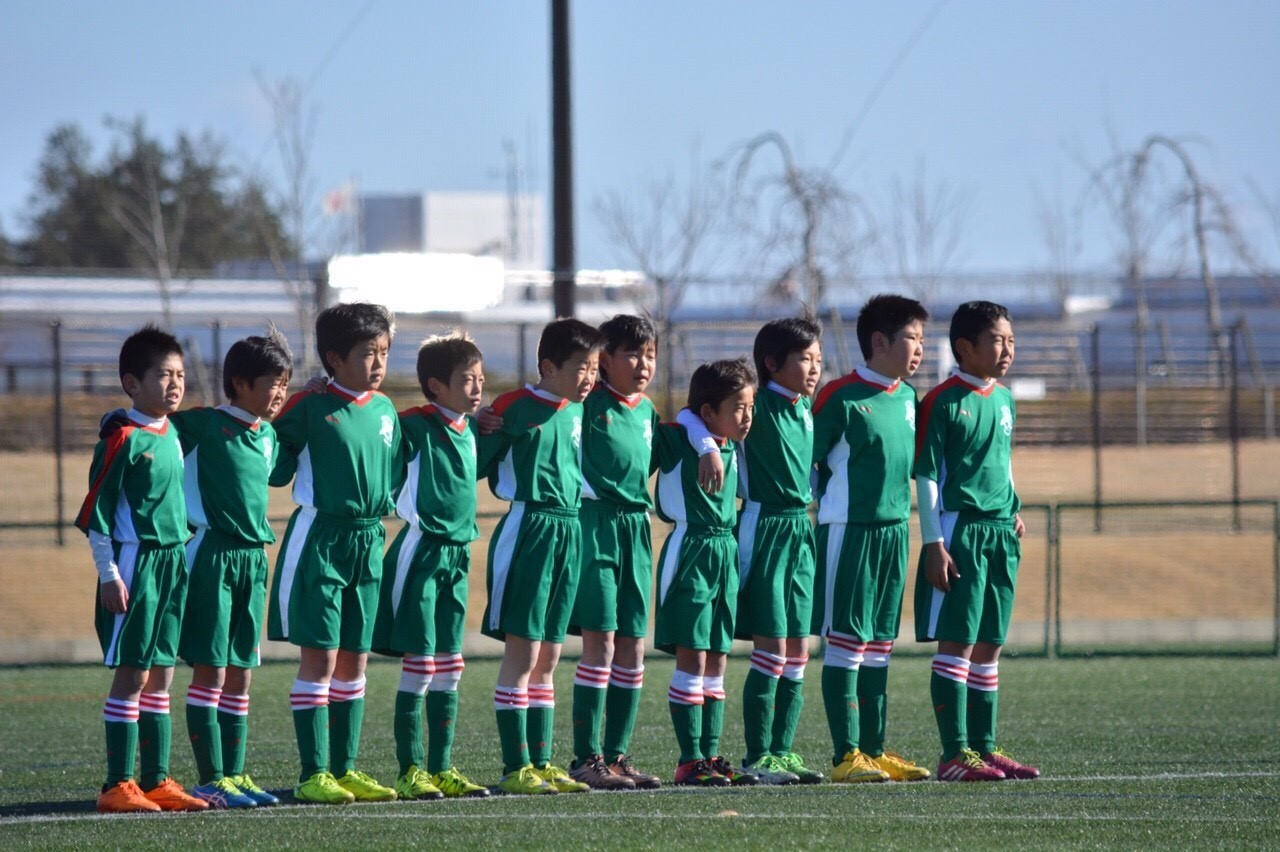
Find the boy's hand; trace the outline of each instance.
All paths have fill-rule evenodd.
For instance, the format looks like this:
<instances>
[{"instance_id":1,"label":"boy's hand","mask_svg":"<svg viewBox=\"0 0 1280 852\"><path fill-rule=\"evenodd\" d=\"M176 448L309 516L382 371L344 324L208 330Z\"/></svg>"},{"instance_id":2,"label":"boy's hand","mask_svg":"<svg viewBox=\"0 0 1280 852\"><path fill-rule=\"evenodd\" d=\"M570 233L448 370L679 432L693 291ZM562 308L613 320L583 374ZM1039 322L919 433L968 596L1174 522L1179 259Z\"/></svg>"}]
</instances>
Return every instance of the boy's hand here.
<instances>
[{"instance_id":1,"label":"boy's hand","mask_svg":"<svg viewBox=\"0 0 1280 852\"><path fill-rule=\"evenodd\" d=\"M933 587L943 592L950 591L952 580L959 578L960 574L955 563L942 542L936 542L925 546L925 568L926 578Z\"/></svg>"},{"instance_id":2,"label":"boy's hand","mask_svg":"<svg viewBox=\"0 0 1280 852\"><path fill-rule=\"evenodd\" d=\"M1025 525L1019 514L1015 516L1014 530L1016 535L1020 540L1022 538L1025 532Z\"/></svg>"},{"instance_id":3,"label":"boy's hand","mask_svg":"<svg viewBox=\"0 0 1280 852\"><path fill-rule=\"evenodd\" d=\"M725 474L724 465L719 452L712 452L700 456L698 470L698 484L707 494L716 494L723 488Z\"/></svg>"},{"instance_id":4,"label":"boy's hand","mask_svg":"<svg viewBox=\"0 0 1280 852\"><path fill-rule=\"evenodd\" d=\"M126 612L129 598L128 591L122 579L118 578L106 583L102 583L100 587L101 599L104 607L111 613L118 614Z\"/></svg>"},{"instance_id":5,"label":"boy's hand","mask_svg":"<svg viewBox=\"0 0 1280 852\"><path fill-rule=\"evenodd\" d=\"M478 430L481 435L489 435L497 433L501 430L503 423L502 417L496 414L492 406L487 406L478 410L475 416L477 423Z\"/></svg>"},{"instance_id":6,"label":"boy's hand","mask_svg":"<svg viewBox=\"0 0 1280 852\"><path fill-rule=\"evenodd\" d=\"M327 378L323 376L314 376L308 380L302 391L309 393L323 393L327 391L328 383Z\"/></svg>"}]
</instances>

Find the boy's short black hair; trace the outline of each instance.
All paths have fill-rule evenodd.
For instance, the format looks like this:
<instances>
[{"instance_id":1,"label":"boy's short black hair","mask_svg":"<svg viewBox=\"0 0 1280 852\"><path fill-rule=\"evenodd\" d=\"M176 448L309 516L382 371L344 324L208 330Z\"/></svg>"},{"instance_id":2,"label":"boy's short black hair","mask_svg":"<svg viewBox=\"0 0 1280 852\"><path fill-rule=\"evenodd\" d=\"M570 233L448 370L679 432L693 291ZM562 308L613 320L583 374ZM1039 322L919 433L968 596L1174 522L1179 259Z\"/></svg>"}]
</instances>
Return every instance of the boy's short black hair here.
<instances>
[{"instance_id":1,"label":"boy's short black hair","mask_svg":"<svg viewBox=\"0 0 1280 852\"><path fill-rule=\"evenodd\" d=\"M708 404L716 408L726 399L745 387L756 385L756 377L750 365L745 358L714 361L704 364L695 369L690 381L687 407L696 414L699 414L703 405Z\"/></svg>"},{"instance_id":2,"label":"boy's short black hair","mask_svg":"<svg viewBox=\"0 0 1280 852\"><path fill-rule=\"evenodd\" d=\"M1012 323L1012 319L1008 310L1005 306L990 301L976 300L961 304L956 310L951 319L949 334L951 349L954 357L959 360L957 342L962 339L975 343L982 332L994 326L996 322L1002 319Z\"/></svg>"},{"instance_id":3,"label":"boy's short black hair","mask_svg":"<svg viewBox=\"0 0 1280 852\"><path fill-rule=\"evenodd\" d=\"M540 374L542 362L548 360L559 369L575 353L581 351L598 352L605 347L605 336L595 328L577 319L566 318L553 321L544 328L539 340L537 352L538 365Z\"/></svg>"},{"instance_id":4,"label":"boy's short black hair","mask_svg":"<svg viewBox=\"0 0 1280 852\"><path fill-rule=\"evenodd\" d=\"M228 400L234 401L236 396L234 379L239 378L251 384L259 378L265 376L289 376L292 372L292 358L285 336L272 325L266 336L250 336L234 342L225 355L222 375L223 389Z\"/></svg>"},{"instance_id":5,"label":"boy's short black hair","mask_svg":"<svg viewBox=\"0 0 1280 852\"><path fill-rule=\"evenodd\" d=\"M648 317L620 314L614 316L600 325L599 330L604 337L604 351L611 354L619 350L630 351L637 351L646 345L652 343L657 345L658 333L655 324ZM602 365L601 375L608 378Z\"/></svg>"},{"instance_id":6,"label":"boy's short black hair","mask_svg":"<svg viewBox=\"0 0 1280 852\"><path fill-rule=\"evenodd\" d=\"M422 391L428 399L433 400L437 397L428 387L428 380L432 377L447 385L456 369L470 367L482 361L482 353L472 339L459 331L451 334L431 337L423 341L418 351L416 366L418 380Z\"/></svg>"},{"instance_id":7,"label":"boy's short black hair","mask_svg":"<svg viewBox=\"0 0 1280 852\"><path fill-rule=\"evenodd\" d=\"M766 358L773 358L778 369L791 353L803 351L821 339L822 327L817 321L806 317L794 317L770 321L759 330L754 341L753 354L757 374L762 382L772 378L772 372L766 367Z\"/></svg>"},{"instance_id":8,"label":"boy's short black hair","mask_svg":"<svg viewBox=\"0 0 1280 852\"><path fill-rule=\"evenodd\" d=\"M345 358L356 345L385 334L390 338L394 337L395 327L394 314L384 306L370 303L355 302L337 304L325 309L317 316L315 326L317 351L326 373L332 377L334 371L327 361L326 353L335 352Z\"/></svg>"},{"instance_id":9,"label":"boy's short black hair","mask_svg":"<svg viewBox=\"0 0 1280 852\"><path fill-rule=\"evenodd\" d=\"M147 371L169 355L184 357L184 350L175 336L153 324L149 323L129 336L122 345L119 355L119 376L122 381L127 374L140 380Z\"/></svg>"},{"instance_id":10,"label":"boy's short black hair","mask_svg":"<svg viewBox=\"0 0 1280 852\"><path fill-rule=\"evenodd\" d=\"M905 326L914 321L927 322L929 315L923 304L912 298L891 294L880 294L870 298L860 310L856 325L856 335L863 357L869 360L872 356L872 337L875 332L883 333L891 343L895 337Z\"/></svg>"}]
</instances>

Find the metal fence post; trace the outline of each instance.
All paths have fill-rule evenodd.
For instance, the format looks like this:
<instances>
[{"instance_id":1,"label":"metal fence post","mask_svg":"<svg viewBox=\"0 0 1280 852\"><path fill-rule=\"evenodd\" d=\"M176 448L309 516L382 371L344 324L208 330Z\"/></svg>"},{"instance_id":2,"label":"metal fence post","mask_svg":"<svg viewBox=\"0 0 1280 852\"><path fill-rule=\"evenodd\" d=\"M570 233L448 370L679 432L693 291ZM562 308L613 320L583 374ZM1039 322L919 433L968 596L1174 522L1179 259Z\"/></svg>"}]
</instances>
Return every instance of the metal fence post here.
<instances>
[{"instance_id":1,"label":"metal fence post","mask_svg":"<svg viewBox=\"0 0 1280 852\"><path fill-rule=\"evenodd\" d=\"M1139 446L1145 446L1147 442L1146 379L1147 366L1146 361L1146 324L1140 317L1135 323L1135 402L1136 428L1135 443Z\"/></svg>"},{"instance_id":2,"label":"metal fence post","mask_svg":"<svg viewBox=\"0 0 1280 852\"><path fill-rule=\"evenodd\" d=\"M214 399L217 400L222 387L222 361L223 357L221 336L222 324L220 319L214 319L211 324L211 341L212 351L210 357L210 373Z\"/></svg>"},{"instance_id":3,"label":"metal fence post","mask_svg":"<svg viewBox=\"0 0 1280 852\"><path fill-rule=\"evenodd\" d=\"M528 323L521 323L518 327L517 366L517 383L519 387L523 387L526 383L527 379L527 335Z\"/></svg>"},{"instance_id":4,"label":"metal fence post","mask_svg":"<svg viewBox=\"0 0 1280 852\"><path fill-rule=\"evenodd\" d=\"M1233 508L1232 513L1232 528L1235 533L1241 530L1241 513L1240 502L1241 498L1240 477L1240 430L1239 377L1238 341L1241 324L1239 320L1230 330L1229 376L1230 383L1229 398L1229 434L1231 465L1231 488Z\"/></svg>"},{"instance_id":5,"label":"metal fence post","mask_svg":"<svg viewBox=\"0 0 1280 852\"><path fill-rule=\"evenodd\" d=\"M53 359L53 390L54 400L53 423L53 435L55 462L56 541L59 546L65 546L65 533L63 472L64 464L63 400L63 362L61 332L61 320L54 320L51 324Z\"/></svg>"},{"instance_id":6,"label":"metal fence post","mask_svg":"<svg viewBox=\"0 0 1280 852\"><path fill-rule=\"evenodd\" d=\"M1091 373L1092 395L1091 405L1093 454L1094 458L1093 485L1095 507L1094 518L1094 532L1102 532L1102 460L1101 381L1100 329L1096 323L1091 330L1091 347L1092 369Z\"/></svg>"}]
</instances>

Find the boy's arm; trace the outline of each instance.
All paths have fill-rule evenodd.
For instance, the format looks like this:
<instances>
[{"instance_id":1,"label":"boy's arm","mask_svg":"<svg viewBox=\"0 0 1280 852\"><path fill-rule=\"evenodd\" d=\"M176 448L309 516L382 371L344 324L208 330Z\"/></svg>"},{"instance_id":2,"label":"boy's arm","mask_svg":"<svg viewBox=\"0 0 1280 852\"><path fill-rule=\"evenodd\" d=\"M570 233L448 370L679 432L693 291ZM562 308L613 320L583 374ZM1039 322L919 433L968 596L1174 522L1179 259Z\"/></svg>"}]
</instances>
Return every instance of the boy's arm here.
<instances>
[{"instance_id":1,"label":"boy's arm","mask_svg":"<svg viewBox=\"0 0 1280 852\"><path fill-rule=\"evenodd\" d=\"M716 494L723 488L725 476L724 464L719 452L719 446L702 419L686 407L677 414L677 423L685 427L687 439L699 456L698 482L700 487L709 494Z\"/></svg>"},{"instance_id":2,"label":"boy's arm","mask_svg":"<svg viewBox=\"0 0 1280 852\"><path fill-rule=\"evenodd\" d=\"M281 412L271 423L276 433L277 457L269 478L269 485L276 487L288 485L292 480L297 468L297 458L306 444L306 423L303 411L302 400L310 394L304 390L290 398Z\"/></svg>"},{"instance_id":3,"label":"boy's arm","mask_svg":"<svg viewBox=\"0 0 1280 852\"><path fill-rule=\"evenodd\" d=\"M478 435L476 443L477 456L476 475L478 481L489 476L493 468L506 453L513 441L513 436L508 433L504 421L504 427L502 431L486 435Z\"/></svg>"}]
</instances>

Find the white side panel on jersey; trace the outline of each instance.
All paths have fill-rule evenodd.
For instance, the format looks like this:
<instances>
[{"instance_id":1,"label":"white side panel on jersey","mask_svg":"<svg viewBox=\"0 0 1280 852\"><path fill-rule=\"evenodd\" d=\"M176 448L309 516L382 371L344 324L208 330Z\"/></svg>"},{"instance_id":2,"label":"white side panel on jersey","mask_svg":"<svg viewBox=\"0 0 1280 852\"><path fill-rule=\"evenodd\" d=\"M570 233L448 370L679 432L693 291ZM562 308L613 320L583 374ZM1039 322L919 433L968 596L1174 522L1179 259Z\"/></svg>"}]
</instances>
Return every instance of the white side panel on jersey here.
<instances>
[{"instance_id":1,"label":"white side panel on jersey","mask_svg":"<svg viewBox=\"0 0 1280 852\"><path fill-rule=\"evenodd\" d=\"M744 584L749 576L754 549L754 541L759 519L761 504L757 502L746 501L739 522L738 539L739 561L739 576L740 586Z\"/></svg>"},{"instance_id":2,"label":"white side panel on jersey","mask_svg":"<svg viewBox=\"0 0 1280 852\"><path fill-rule=\"evenodd\" d=\"M132 590L132 583L136 569L139 545L136 541L122 544L116 561L120 577L127 589ZM104 653L104 664L111 668L118 665L118 658L119 651L118 644L126 613L118 613L113 616L111 637Z\"/></svg>"},{"instance_id":3,"label":"white side panel on jersey","mask_svg":"<svg viewBox=\"0 0 1280 852\"><path fill-rule=\"evenodd\" d=\"M279 568L281 577L277 602L279 606L281 630L286 641L289 636L289 606L298 566L303 549L316 516L316 510L308 506L301 509L289 535L284 559Z\"/></svg>"},{"instance_id":4,"label":"white side panel on jersey","mask_svg":"<svg viewBox=\"0 0 1280 852\"><path fill-rule=\"evenodd\" d=\"M185 499L189 524L200 527L207 527L209 524L199 488L199 463L198 446L185 457L183 474Z\"/></svg>"},{"instance_id":5,"label":"white side panel on jersey","mask_svg":"<svg viewBox=\"0 0 1280 852\"><path fill-rule=\"evenodd\" d=\"M505 587L509 576L516 545L522 525L526 504L520 500L512 503L498 540L494 547L492 596L490 606L490 630L501 630L502 609L505 593Z\"/></svg>"},{"instance_id":6,"label":"white side panel on jersey","mask_svg":"<svg viewBox=\"0 0 1280 852\"><path fill-rule=\"evenodd\" d=\"M666 555L662 565L659 580L659 586L658 605L661 606L675 577L679 563L679 558L688 524L677 522L666 544Z\"/></svg>"},{"instance_id":7,"label":"white side panel on jersey","mask_svg":"<svg viewBox=\"0 0 1280 852\"><path fill-rule=\"evenodd\" d=\"M927 636L935 638L941 609L947 593L933 587L930 602ZM953 533L957 523L959 513L952 511L943 511L941 515L942 529L944 537L944 546L950 551Z\"/></svg>"},{"instance_id":8,"label":"white side panel on jersey","mask_svg":"<svg viewBox=\"0 0 1280 852\"><path fill-rule=\"evenodd\" d=\"M314 477L314 471L310 454L310 447L306 446L299 455L292 492L293 498L296 505L313 509L315 504Z\"/></svg>"},{"instance_id":9,"label":"white side panel on jersey","mask_svg":"<svg viewBox=\"0 0 1280 852\"><path fill-rule=\"evenodd\" d=\"M416 549L422 537L422 532L418 526L414 525L408 527L397 558L391 594L392 617L398 613L404 587Z\"/></svg>"},{"instance_id":10,"label":"white side panel on jersey","mask_svg":"<svg viewBox=\"0 0 1280 852\"><path fill-rule=\"evenodd\" d=\"M831 629L833 618L836 578L847 525L843 523L827 524L826 550L824 568L824 606L822 626L819 635L826 636Z\"/></svg>"},{"instance_id":11,"label":"white side panel on jersey","mask_svg":"<svg viewBox=\"0 0 1280 852\"><path fill-rule=\"evenodd\" d=\"M682 475L683 461L680 461L670 473L660 472L656 488L658 503L664 515L678 523L688 521L688 514L683 492Z\"/></svg>"},{"instance_id":12,"label":"white side panel on jersey","mask_svg":"<svg viewBox=\"0 0 1280 852\"><path fill-rule=\"evenodd\" d=\"M509 450L499 464L498 471L498 477L494 493L501 499L509 502L514 501L517 491L517 484L513 459L513 450Z\"/></svg>"},{"instance_id":13,"label":"white side panel on jersey","mask_svg":"<svg viewBox=\"0 0 1280 852\"><path fill-rule=\"evenodd\" d=\"M818 523L842 524L848 521L849 501L849 466L851 451L846 435L842 434L839 440L827 456L826 465L831 472L831 476L820 499L818 518Z\"/></svg>"},{"instance_id":14,"label":"white side panel on jersey","mask_svg":"<svg viewBox=\"0 0 1280 852\"><path fill-rule=\"evenodd\" d=\"M188 575L190 574L195 561L196 556L205 536L208 531L208 525L197 526L194 536L188 542L185 549L186 557L186 567Z\"/></svg>"},{"instance_id":15,"label":"white side panel on jersey","mask_svg":"<svg viewBox=\"0 0 1280 852\"><path fill-rule=\"evenodd\" d=\"M420 521L418 516L416 503L421 467L421 451L408 463L406 480L397 498L396 505L396 514L403 520L410 524L414 530L419 529Z\"/></svg>"},{"instance_id":16,"label":"white side panel on jersey","mask_svg":"<svg viewBox=\"0 0 1280 852\"><path fill-rule=\"evenodd\" d=\"M133 517L133 510L122 487L116 506L112 523L112 538L122 543L137 543L139 539L135 527Z\"/></svg>"}]
</instances>

